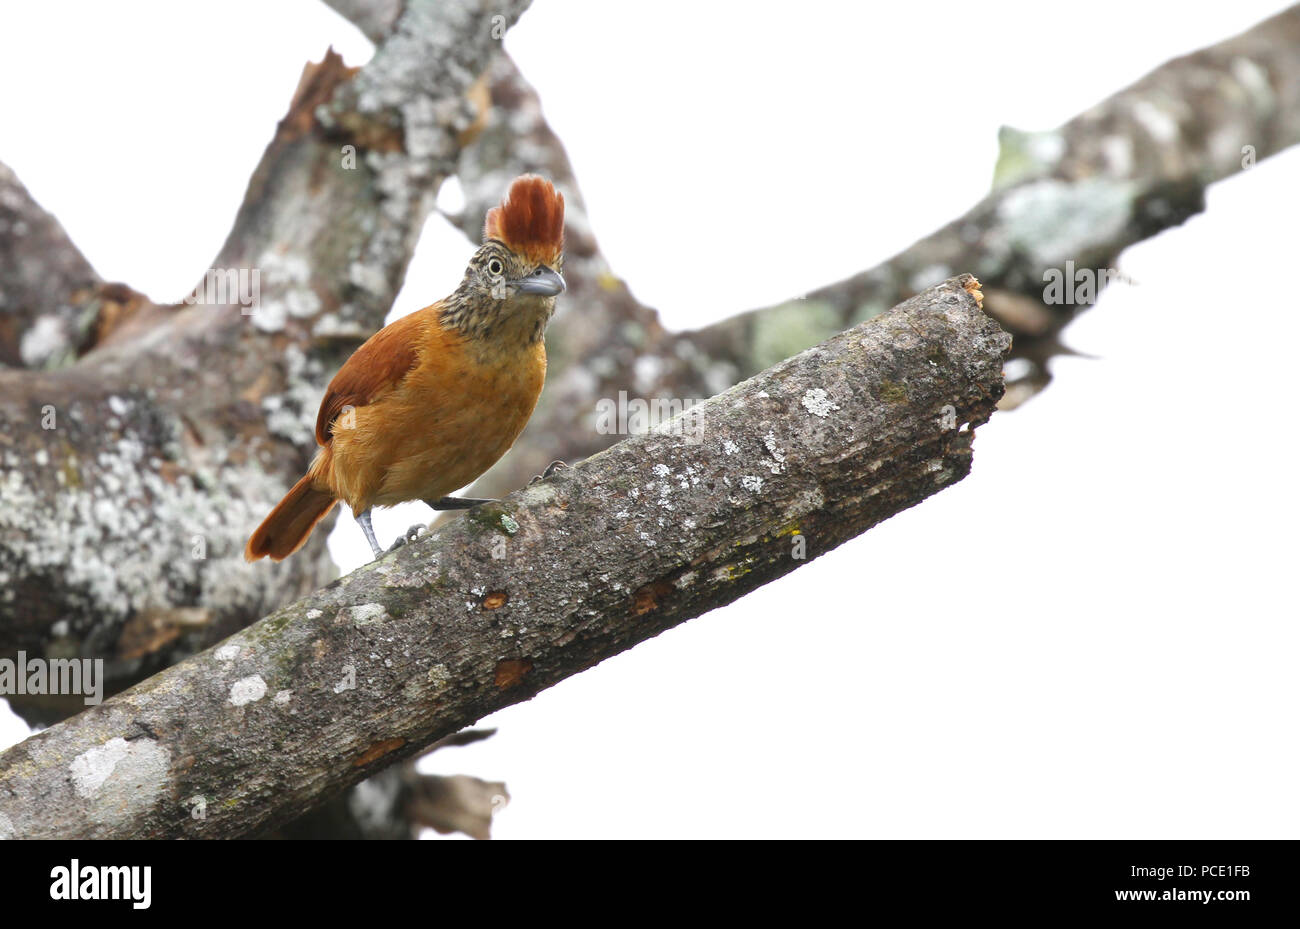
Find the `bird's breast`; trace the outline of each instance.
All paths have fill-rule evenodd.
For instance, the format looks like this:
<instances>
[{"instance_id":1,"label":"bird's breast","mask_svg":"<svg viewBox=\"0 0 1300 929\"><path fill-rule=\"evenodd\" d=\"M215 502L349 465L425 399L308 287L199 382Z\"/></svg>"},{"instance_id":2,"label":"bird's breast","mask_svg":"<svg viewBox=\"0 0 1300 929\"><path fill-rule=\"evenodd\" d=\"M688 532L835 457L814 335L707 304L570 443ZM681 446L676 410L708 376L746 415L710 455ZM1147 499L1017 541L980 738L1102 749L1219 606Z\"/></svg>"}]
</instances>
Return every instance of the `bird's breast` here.
<instances>
[{"instance_id":1,"label":"bird's breast","mask_svg":"<svg viewBox=\"0 0 1300 929\"><path fill-rule=\"evenodd\" d=\"M504 455L522 431L537 404L545 377L546 363L544 345L540 342L511 351L480 351L455 340L433 345L387 402L374 423L373 443L384 450L383 475L374 503L382 505L413 499L428 499L444 496L472 482Z\"/></svg>"}]
</instances>

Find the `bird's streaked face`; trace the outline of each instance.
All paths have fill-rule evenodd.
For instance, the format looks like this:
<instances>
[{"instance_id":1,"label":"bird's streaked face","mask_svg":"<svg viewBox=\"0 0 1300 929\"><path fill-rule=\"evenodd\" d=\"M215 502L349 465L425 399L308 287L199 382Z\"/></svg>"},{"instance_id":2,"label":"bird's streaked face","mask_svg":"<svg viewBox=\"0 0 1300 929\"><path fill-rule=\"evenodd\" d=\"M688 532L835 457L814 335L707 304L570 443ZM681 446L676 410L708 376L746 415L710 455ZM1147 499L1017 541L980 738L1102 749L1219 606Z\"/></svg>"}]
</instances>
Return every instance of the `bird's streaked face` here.
<instances>
[{"instance_id":1,"label":"bird's streaked face","mask_svg":"<svg viewBox=\"0 0 1300 929\"><path fill-rule=\"evenodd\" d=\"M532 342L542 338L546 324L554 313L556 299L566 288L562 272L562 257L553 263L558 267L535 262L513 251L499 241L489 240L472 257L460 286L449 302L444 319L476 338L502 338L512 341Z\"/></svg>"},{"instance_id":2,"label":"bird's streaked face","mask_svg":"<svg viewBox=\"0 0 1300 929\"><path fill-rule=\"evenodd\" d=\"M497 300L508 300L521 296L527 296L553 299L565 291L566 287L560 268L534 262L512 251L502 243L492 240L480 248L470 263L468 273L476 276L478 286ZM562 260L554 264L562 265Z\"/></svg>"}]
</instances>

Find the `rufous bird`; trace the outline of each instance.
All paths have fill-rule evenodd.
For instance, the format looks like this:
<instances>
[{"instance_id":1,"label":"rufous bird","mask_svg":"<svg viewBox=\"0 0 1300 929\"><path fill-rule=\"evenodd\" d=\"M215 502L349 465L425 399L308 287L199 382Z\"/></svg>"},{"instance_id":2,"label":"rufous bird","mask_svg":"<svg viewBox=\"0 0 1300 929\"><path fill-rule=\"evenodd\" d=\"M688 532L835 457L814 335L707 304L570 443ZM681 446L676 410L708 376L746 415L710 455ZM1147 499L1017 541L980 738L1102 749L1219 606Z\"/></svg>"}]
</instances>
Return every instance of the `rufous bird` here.
<instances>
[{"instance_id":1,"label":"rufous bird","mask_svg":"<svg viewBox=\"0 0 1300 929\"><path fill-rule=\"evenodd\" d=\"M349 504L376 557L382 554L371 524L371 508L421 499L435 510L465 509L489 501L446 496L480 476L511 447L532 414L542 390L547 366L543 335L565 285L562 275L564 199L550 182L531 174L515 178L501 204L487 212L483 243L470 260L462 282L451 296L389 324L361 345L330 382L318 414L315 437L321 449L308 470L254 532L246 545L245 558L282 560L300 548L339 499Z\"/></svg>"}]
</instances>

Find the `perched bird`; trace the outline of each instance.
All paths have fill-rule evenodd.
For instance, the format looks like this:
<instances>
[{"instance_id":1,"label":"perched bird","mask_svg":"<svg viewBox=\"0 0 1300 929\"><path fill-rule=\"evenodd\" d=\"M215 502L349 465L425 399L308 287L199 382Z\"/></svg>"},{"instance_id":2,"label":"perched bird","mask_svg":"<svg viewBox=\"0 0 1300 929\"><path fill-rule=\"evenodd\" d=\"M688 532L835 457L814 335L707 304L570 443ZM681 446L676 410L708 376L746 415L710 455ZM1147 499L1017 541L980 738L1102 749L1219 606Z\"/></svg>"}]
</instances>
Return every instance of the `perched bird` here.
<instances>
[{"instance_id":1,"label":"perched bird","mask_svg":"<svg viewBox=\"0 0 1300 929\"><path fill-rule=\"evenodd\" d=\"M350 506L376 557L382 553L371 524L370 508L419 499L437 510L463 509L488 501L445 496L479 477L510 448L532 414L542 389L547 365L542 335L565 285L562 275L564 200L550 182L531 174L515 178L501 204L487 212L483 243L470 260L461 284L449 297L391 323L366 341L347 361L328 386L316 423L316 439L321 448L309 469L253 533L246 546L245 559L284 559L302 546L317 523L342 499Z\"/></svg>"}]
</instances>

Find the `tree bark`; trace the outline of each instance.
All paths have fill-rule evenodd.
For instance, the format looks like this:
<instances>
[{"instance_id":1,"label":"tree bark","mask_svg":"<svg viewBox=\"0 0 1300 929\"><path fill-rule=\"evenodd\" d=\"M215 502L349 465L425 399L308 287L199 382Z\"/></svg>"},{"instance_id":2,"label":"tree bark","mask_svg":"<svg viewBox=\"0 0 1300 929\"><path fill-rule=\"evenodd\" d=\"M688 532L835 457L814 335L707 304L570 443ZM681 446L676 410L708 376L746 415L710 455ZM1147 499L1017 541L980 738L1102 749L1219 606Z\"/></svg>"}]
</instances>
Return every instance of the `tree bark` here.
<instances>
[{"instance_id":1,"label":"tree bark","mask_svg":"<svg viewBox=\"0 0 1300 929\"><path fill-rule=\"evenodd\" d=\"M0 754L0 833L16 837L225 837L260 833L303 813L346 787L474 722L694 616L731 602L967 475L974 429L991 415L1002 393L1001 367L1011 339L977 307L978 284L967 276L940 284L876 319L802 353L723 393L656 432L630 438L576 467L490 504L276 612L226 641Z\"/></svg>"}]
</instances>

